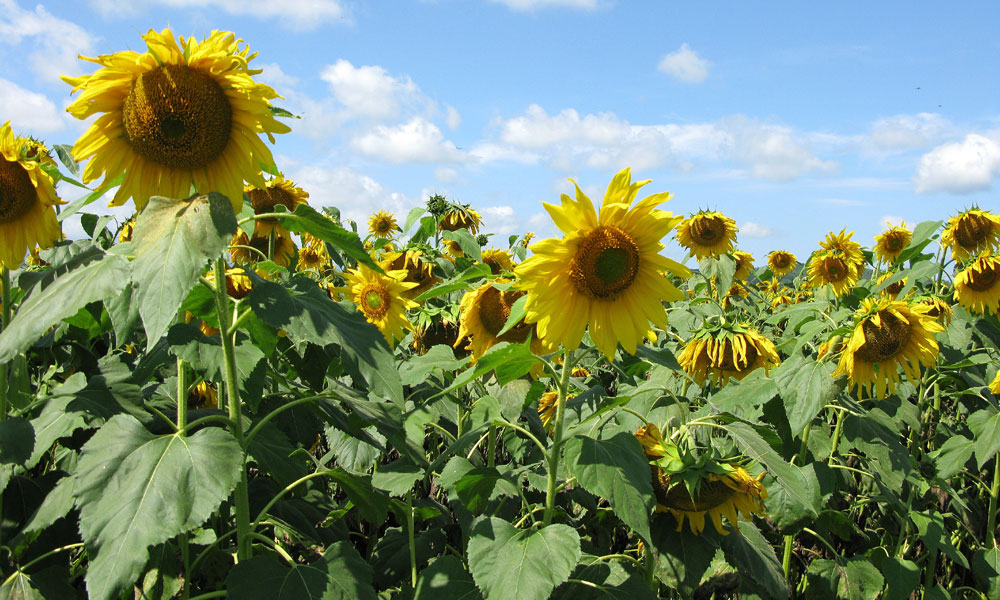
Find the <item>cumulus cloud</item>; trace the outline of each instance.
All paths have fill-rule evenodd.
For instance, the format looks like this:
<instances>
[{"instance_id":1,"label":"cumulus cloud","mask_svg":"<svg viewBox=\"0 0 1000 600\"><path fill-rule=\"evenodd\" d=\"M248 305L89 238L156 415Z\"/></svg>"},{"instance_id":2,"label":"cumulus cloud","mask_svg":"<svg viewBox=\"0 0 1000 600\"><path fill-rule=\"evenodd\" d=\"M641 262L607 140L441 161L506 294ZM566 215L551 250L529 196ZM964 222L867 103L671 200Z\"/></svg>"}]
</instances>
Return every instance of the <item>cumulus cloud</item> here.
<instances>
[{"instance_id":1,"label":"cumulus cloud","mask_svg":"<svg viewBox=\"0 0 1000 600\"><path fill-rule=\"evenodd\" d=\"M836 172L839 166L835 161L825 161L814 156L803 138L787 127L765 123L739 116L725 119L721 125L733 136L735 159L750 166L752 174L756 178L780 181L788 181L808 174L831 174Z\"/></svg>"},{"instance_id":2,"label":"cumulus cloud","mask_svg":"<svg viewBox=\"0 0 1000 600\"><path fill-rule=\"evenodd\" d=\"M597 0L491 0L495 3L503 4L512 10L519 12L533 12L541 9L552 8L569 8L585 10L596 10L602 4Z\"/></svg>"},{"instance_id":3,"label":"cumulus cloud","mask_svg":"<svg viewBox=\"0 0 1000 600\"><path fill-rule=\"evenodd\" d=\"M415 117L406 123L396 126L379 125L367 132L352 139L351 146L356 150L364 154L382 159L392 163L408 163L460 162L464 157L452 141L446 140L438 127L422 117Z\"/></svg>"},{"instance_id":4,"label":"cumulus cloud","mask_svg":"<svg viewBox=\"0 0 1000 600\"><path fill-rule=\"evenodd\" d=\"M254 63L253 67L264 71L256 77L257 80L270 86L276 90L281 95L286 95L281 91L285 88L292 88L299 83L299 78L286 73L283 70L277 63L272 63L262 64Z\"/></svg>"},{"instance_id":5,"label":"cumulus cloud","mask_svg":"<svg viewBox=\"0 0 1000 600\"><path fill-rule=\"evenodd\" d=\"M443 183L452 183L458 180L459 175L456 170L448 167L440 167L434 170L434 175L435 179Z\"/></svg>"},{"instance_id":6,"label":"cumulus cloud","mask_svg":"<svg viewBox=\"0 0 1000 600\"><path fill-rule=\"evenodd\" d=\"M99 12L106 17L134 16L152 7L159 6L178 9L212 7L233 15L247 16L270 22L276 22L289 29L310 30L329 23L349 23L349 14L341 0L284 0L277 2L270 0L133 0L127 3L123 3L116 0L91 0L90 4Z\"/></svg>"},{"instance_id":7,"label":"cumulus cloud","mask_svg":"<svg viewBox=\"0 0 1000 600\"><path fill-rule=\"evenodd\" d=\"M420 203L419 198L411 198L403 194L391 191L372 178L347 167L332 167L325 165L300 165L291 169L291 175L296 183L309 192L311 205L317 208L331 206L339 209L343 218L355 221L361 231L366 227L368 218L374 213L380 210L389 210L401 220L408 214L409 210Z\"/></svg>"},{"instance_id":8,"label":"cumulus cloud","mask_svg":"<svg viewBox=\"0 0 1000 600\"><path fill-rule=\"evenodd\" d=\"M679 49L664 56L658 65L658 69L662 72L681 81L688 83L701 83L707 78L711 63L697 54L687 43L683 43Z\"/></svg>"},{"instance_id":9,"label":"cumulus cloud","mask_svg":"<svg viewBox=\"0 0 1000 600\"><path fill-rule=\"evenodd\" d=\"M753 222L747 221L740 225L739 226L739 235L744 237L757 238L765 238L774 235L774 230L770 227Z\"/></svg>"},{"instance_id":10,"label":"cumulus cloud","mask_svg":"<svg viewBox=\"0 0 1000 600\"><path fill-rule=\"evenodd\" d=\"M28 133L46 134L63 130L66 126L67 115L56 107L46 96L23 88L13 82L0 78L0 117L5 121L9 119L17 136Z\"/></svg>"},{"instance_id":11,"label":"cumulus cloud","mask_svg":"<svg viewBox=\"0 0 1000 600\"><path fill-rule=\"evenodd\" d=\"M994 135L989 137L978 134L968 134L963 141L942 144L921 157L914 182L916 194L944 192L963 194L990 189L995 178L1000 177L1000 144L996 138L1000 136Z\"/></svg>"},{"instance_id":12,"label":"cumulus cloud","mask_svg":"<svg viewBox=\"0 0 1000 600\"><path fill-rule=\"evenodd\" d=\"M408 76L394 77L390 75L380 66L366 66L356 67L344 59L340 59L335 64L326 66L321 73L321 78L328 83L335 97L344 107L349 116L358 116L382 120L397 118L400 113L402 104L406 102L428 102L421 93L419 89Z\"/></svg>"},{"instance_id":13,"label":"cumulus cloud","mask_svg":"<svg viewBox=\"0 0 1000 600\"><path fill-rule=\"evenodd\" d=\"M916 150L925 148L943 139L955 131L955 127L951 122L940 115L932 113L919 113L914 115L898 115L881 119L873 124L870 136L871 145L877 150L886 151L897 151Z\"/></svg>"},{"instance_id":14,"label":"cumulus cloud","mask_svg":"<svg viewBox=\"0 0 1000 600\"><path fill-rule=\"evenodd\" d=\"M91 55L97 39L77 24L53 16L41 5L37 5L34 11L24 10L20 8L15 0L0 0L0 42L18 46L23 42L27 42L25 53L32 68L41 78L51 82L58 82L60 75L77 73L84 71L76 55L82 54Z\"/></svg>"},{"instance_id":15,"label":"cumulus cloud","mask_svg":"<svg viewBox=\"0 0 1000 600\"><path fill-rule=\"evenodd\" d=\"M459 127L462 121L461 116L457 109L450 105L446 105L446 115L445 122L450 129L455 129Z\"/></svg>"}]
</instances>

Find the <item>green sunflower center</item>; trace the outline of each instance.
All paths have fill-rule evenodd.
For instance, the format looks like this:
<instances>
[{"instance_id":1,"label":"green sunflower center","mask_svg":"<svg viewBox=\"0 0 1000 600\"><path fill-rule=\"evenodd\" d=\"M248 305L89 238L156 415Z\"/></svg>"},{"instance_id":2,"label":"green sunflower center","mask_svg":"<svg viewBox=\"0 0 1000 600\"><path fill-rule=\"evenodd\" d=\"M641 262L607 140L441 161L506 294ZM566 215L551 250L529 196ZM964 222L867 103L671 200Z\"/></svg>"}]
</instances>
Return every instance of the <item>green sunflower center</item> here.
<instances>
[{"instance_id":1,"label":"green sunflower center","mask_svg":"<svg viewBox=\"0 0 1000 600\"><path fill-rule=\"evenodd\" d=\"M891 235L886 239L885 246L887 250L894 252L898 250L902 249L903 240L899 236Z\"/></svg>"},{"instance_id":2,"label":"green sunflower center","mask_svg":"<svg viewBox=\"0 0 1000 600\"><path fill-rule=\"evenodd\" d=\"M177 169L193 169L204 168L220 156L227 146L232 126L232 107L221 87L211 76L183 65L163 65L139 75L133 82L123 107L123 122L126 135L133 149L147 161Z\"/></svg>"},{"instance_id":3,"label":"green sunflower center","mask_svg":"<svg viewBox=\"0 0 1000 600\"><path fill-rule=\"evenodd\" d=\"M854 352L854 357L866 362L873 363L890 359L905 350L910 338L912 330L910 322L884 310L879 312L880 326L875 325L870 318L862 322L862 328L866 342Z\"/></svg>"},{"instance_id":4,"label":"green sunflower center","mask_svg":"<svg viewBox=\"0 0 1000 600\"><path fill-rule=\"evenodd\" d=\"M362 312L369 318L374 319L380 319L385 316L388 312L390 301L388 290L380 283L374 282L368 284L362 291L360 295Z\"/></svg>"},{"instance_id":5,"label":"green sunflower center","mask_svg":"<svg viewBox=\"0 0 1000 600\"><path fill-rule=\"evenodd\" d=\"M27 214L37 201L37 194L28 172L17 161L8 161L0 155L0 224L14 223Z\"/></svg>"},{"instance_id":6,"label":"green sunflower center","mask_svg":"<svg viewBox=\"0 0 1000 600\"><path fill-rule=\"evenodd\" d=\"M782 269L787 268L790 263L790 256L786 254L780 253L782 254L774 254L771 258L771 264L773 268Z\"/></svg>"},{"instance_id":7,"label":"green sunflower center","mask_svg":"<svg viewBox=\"0 0 1000 600\"><path fill-rule=\"evenodd\" d=\"M839 282L848 276L848 267L846 263L843 259L836 257L829 257L825 259L824 264L825 279L831 283Z\"/></svg>"},{"instance_id":8,"label":"green sunflower center","mask_svg":"<svg viewBox=\"0 0 1000 600\"><path fill-rule=\"evenodd\" d=\"M997 282L997 271L992 265L988 264L986 268L980 271L970 270L970 276L967 283L968 287L977 292L983 292L991 289Z\"/></svg>"},{"instance_id":9,"label":"green sunflower center","mask_svg":"<svg viewBox=\"0 0 1000 600\"><path fill-rule=\"evenodd\" d=\"M582 240L570 266L570 277L574 285L579 292L595 298L609 298L613 300L633 284L638 273L639 263L639 248L632 235L615 226L599 226Z\"/></svg>"}]
</instances>

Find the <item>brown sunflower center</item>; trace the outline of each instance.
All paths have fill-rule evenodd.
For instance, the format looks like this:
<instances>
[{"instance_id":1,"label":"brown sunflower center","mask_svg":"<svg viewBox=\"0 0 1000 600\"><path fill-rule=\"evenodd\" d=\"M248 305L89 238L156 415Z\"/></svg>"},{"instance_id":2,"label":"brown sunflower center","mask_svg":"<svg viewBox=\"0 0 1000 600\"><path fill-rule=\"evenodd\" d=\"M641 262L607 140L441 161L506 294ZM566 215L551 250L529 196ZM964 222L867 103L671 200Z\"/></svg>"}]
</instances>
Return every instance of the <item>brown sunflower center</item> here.
<instances>
[{"instance_id":1,"label":"brown sunflower center","mask_svg":"<svg viewBox=\"0 0 1000 600\"><path fill-rule=\"evenodd\" d=\"M446 345L452 348L457 340L457 336L459 329L455 323L441 320L432 322L429 326L423 329L418 329L415 333L415 344L418 351L424 353L430 348L436 345Z\"/></svg>"},{"instance_id":2,"label":"brown sunflower center","mask_svg":"<svg viewBox=\"0 0 1000 600\"><path fill-rule=\"evenodd\" d=\"M570 264L570 278L578 291L595 298L608 298L613 299L632 285L638 273L639 263L639 248L632 235L615 226L599 226L584 238Z\"/></svg>"},{"instance_id":3,"label":"brown sunflower center","mask_svg":"<svg viewBox=\"0 0 1000 600\"><path fill-rule=\"evenodd\" d=\"M983 216L975 214L968 214L959 219L955 232L955 239L966 250L973 251L992 233L993 225L991 221Z\"/></svg>"},{"instance_id":4,"label":"brown sunflower center","mask_svg":"<svg viewBox=\"0 0 1000 600\"><path fill-rule=\"evenodd\" d=\"M503 328L509 318L512 305L527 292L516 290L501 291L491 285L480 293L477 303L479 319L484 329L499 340L514 343L521 343L525 341L533 326L522 322L512 328L501 336L496 336Z\"/></svg>"},{"instance_id":5,"label":"brown sunflower center","mask_svg":"<svg viewBox=\"0 0 1000 600\"><path fill-rule=\"evenodd\" d=\"M782 269L786 268L790 265L791 259L789 255L782 253L776 254L771 257L771 263L774 268Z\"/></svg>"},{"instance_id":6,"label":"brown sunflower center","mask_svg":"<svg viewBox=\"0 0 1000 600\"><path fill-rule=\"evenodd\" d=\"M713 509L729 501L736 492L722 481L701 480L696 493L691 495L686 486L681 482L671 484L671 478L658 467L651 465L652 481L655 495L659 504L676 510L698 512Z\"/></svg>"},{"instance_id":7,"label":"brown sunflower center","mask_svg":"<svg viewBox=\"0 0 1000 600\"><path fill-rule=\"evenodd\" d=\"M983 292L992 288L997 282L997 269L991 264L987 263L986 267L980 271L972 270L968 271L970 275L967 281L968 287L977 292Z\"/></svg>"},{"instance_id":8,"label":"brown sunflower center","mask_svg":"<svg viewBox=\"0 0 1000 600\"><path fill-rule=\"evenodd\" d=\"M34 205L38 201L35 189L28 172L17 161L8 161L0 155L0 224L14 223L25 215Z\"/></svg>"},{"instance_id":9,"label":"brown sunflower center","mask_svg":"<svg viewBox=\"0 0 1000 600\"><path fill-rule=\"evenodd\" d=\"M386 233L390 231L392 227L391 223L385 218L379 220L376 224L376 230L381 233Z\"/></svg>"},{"instance_id":10,"label":"brown sunflower center","mask_svg":"<svg viewBox=\"0 0 1000 600\"><path fill-rule=\"evenodd\" d=\"M727 340L724 347L721 359L718 366L723 370L740 371L752 368L757 362L759 355L757 348L745 338L746 344L746 348L744 356L745 361L736 356L732 340Z\"/></svg>"},{"instance_id":11,"label":"brown sunflower center","mask_svg":"<svg viewBox=\"0 0 1000 600\"><path fill-rule=\"evenodd\" d=\"M824 267L825 279L829 282L838 282L846 278L849 275L848 266L844 260L838 257L827 257L824 261L823 265Z\"/></svg>"},{"instance_id":12,"label":"brown sunflower center","mask_svg":"<svg viewBox=\"0 0 1000 600\"><path fill-rule=\"evenodd\" d=\"M696 218L691 224L690 229L692 236L699 245L713 245L725 236L726 232L726 227L724 222L720 217Z\"/></svg>"},{"instance_id":13,"label":"brown sunflower center","mask_svg":"<svg viewBox=\"0 0 1000 600\"><path fill-rule=\"evenodd\" d=\"M274 212L275 207L280 204L291 210L294 210L295 200L291 193L280 187L268 187L265 189L254 188L247 193L256 215ZM261 219L261 221L277 223L277 219L271 218Z\"/></svg>"},{"instance_id":14,"label":"brown sunflower center","mask_svg":"<svg viewBox=\"0 0 1000 600\"><path fill-rule=\"evenodd\" d=\"M379 319L385 316L388 312L390 301L388 291L383 284L377 283L369 283L362 291L360 295L362 310L366 317L374 319Z\"/></svg>"},{"instance_id":15,"label":"brown sunflower center","mask_svg":"<svg viewBox=\"0 0 1000 600\"><path fill-rule=\"evenodd\" d=\"M885 242L885 246L887 250L894 252L902 249L903 242L902 238L896 235L891 235L887 237Z\"/></svg>"},{"instance_id":16,"label":"brown sunflower center","mask_svg":"<svg viewBox=\"0 0 1000 600\"><path fill-rule=\"evenodd\" d=\"M854 357L863 361L871 363L887 360L895 356L906 347L911 335L911 324L906 320L898 317L890 312L884 310L879 312L880 326L875 325L871 319L865 320L862 325L865 341L855 352Z\"/></svg>"},{"instance_id":17,"label":"brown sunflower center","mask_svg":"<svg viewBox=\"0 0 1000 600\"><path fill-rule=\"evenodd\" d=\"M135 78L123 105L123 122L126 135L133 149L146 160L172 168L183 169L204 168L222 154L228 143L232 125L232 108L223 90L211 76L183 65L162 65Z\"/></svg>"}]
</instances>

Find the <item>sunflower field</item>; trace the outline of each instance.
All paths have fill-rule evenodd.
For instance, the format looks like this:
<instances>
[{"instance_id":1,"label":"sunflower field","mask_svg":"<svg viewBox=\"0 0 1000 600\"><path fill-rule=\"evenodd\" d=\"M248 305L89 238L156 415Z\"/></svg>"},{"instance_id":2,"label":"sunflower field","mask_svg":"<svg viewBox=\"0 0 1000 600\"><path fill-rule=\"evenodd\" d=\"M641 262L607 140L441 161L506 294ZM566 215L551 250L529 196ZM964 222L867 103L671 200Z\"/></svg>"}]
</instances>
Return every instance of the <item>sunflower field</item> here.
<instances>
[{"instance_id":1,"label":"sunflower field","mask_svg":"<svg viewBox=\"0 0 1000 600\"><path fill-rule=\"evenodd\" d=\"M1000 599L1000 549L997 544L1000 491L1000 216L979 207L914 226L893 225L864 248L847 229L830 233L807 258L778 249L758 259L738 249L736 223L720 211L675 214L664 209L691 205L624 169L613 177L603 198L593 200L580 190L545 207L560 237L492 236L476 209L436 194L402 219L375 206L368 224L346 221L333 207L313 208L308 192L282 176L268 146L294 116L272 104L278 92L254 80L253 53L231 33L215 32L201 41L164 31L142 35L146 48L89 58L96 72L64 78L74 94L67 111L91 125L73 145L51 145L18 135L10 122L0 127L0 599L518 599ZM88 205L113 192L112 205L135 204L136 216L123 224L85 212ZM60 222L76 214L90 237L64 241ZM76 186L88 191L69 205L59 195ZM687 253L690 267L665 257Z\"/></svg>"}]
</instances>

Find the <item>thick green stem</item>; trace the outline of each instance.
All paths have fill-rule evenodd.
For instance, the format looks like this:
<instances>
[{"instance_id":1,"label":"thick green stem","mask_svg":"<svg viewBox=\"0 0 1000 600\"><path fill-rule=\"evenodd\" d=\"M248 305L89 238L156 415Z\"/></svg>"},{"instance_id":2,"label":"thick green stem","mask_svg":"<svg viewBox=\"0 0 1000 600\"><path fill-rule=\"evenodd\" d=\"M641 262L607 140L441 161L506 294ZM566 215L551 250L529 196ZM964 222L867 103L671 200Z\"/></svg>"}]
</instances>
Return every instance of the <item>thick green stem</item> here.
<instances>
[{"instance_id":1,"label":"thick green stem","mask_svg":"<svg viewBox=\"0 0 1000 600\"><path fill-rule=\"evenodd\" d=\"M0 294L2 294L2 306L0 306L0 332L6 330L11 318L10 278L8 269L0 266ZM8 377L9 363L5 362L0 365L0 421L6 419L9 408L8 392Z\"/></svg>"},{"instance_id":2,"label":"thick green stem","mask_svg":"<svg viewBox=\"0 0 1000 600\"><path fill-rule=\"evenodd\" d=\"M788 581L790 574L791 559L792 555L794 536L792 535L786 535L784 538L784 548L782 566L786 581Z\"/></svg>"},{"instance_id":3,"label":"thick green stem","mask_svg":"<svg viewBox=\"0 0 1000 600\"><path fill-rule=\"evenodd\" d=\"M837 411L836 421L830 454L827 463L832 464L835 455L837 451L842 433L842 426L845 411Z\"/></svg>"},{"instance_id":4,"label":"thick green stem","mask_svg":"<svg viewBox=\"0 0 1000 600\"><path fill-rule=\"evenodd\" d=\"M994 471L992 485L990 490L990 494L987 523L985 535L984 546L989 547L996 547L996 541L995 532L998 503L998 497L1000 497L1000 456L994 456Z\"/></svg>"},{"instance_id":5,"label":"thick green stem","mask_svg":"<svg viewBox=\"0 0 1000 600\"><path fill-rule=\"evenodd\" d=\"M416 589L417 582L417 569L414 524L413 494L412 489L407 495L407 513L406 517L407 523L407 530L411 575L411 586Z\"/></svg>"},{"instance_id":6,"label":"thick green stem","mask_svg":"<svg viewBox=\"0 0 1000 600\"><path fill-rule=\"evenodd\" d=\"M241 411L234 345L234 332L231 328L232 313L230 309L229 299L226 289L224 258L218 257L215 263L215 297L225 368L225 387L227 395L229 417L232 421L231 432L244 450L244 463L239 481L234 491L237 527L237 556L240 561L252 558L249 509L248 486L245 461L245 442L242 428Z\"/></svg>"},{"instance_id":7,"label":"thick green stem","mask_svg":"<svg viewBox=\"0 0 1000 600\"><path fill-rule=\"evenodd\" d=\"M496 441L496 437L497 437L494 425L492 423L489 427L488 436L488 454L487 461L488 467L492 468L495 467Z\"/></svg>"},{"instance_id":8,"label":"thick green stem","mask_svg":"<svg viewBox=\"0 0 1000 600\"><path fill-rule=\"evenodd\" d=\"M177 415L176 419L178 436L185 436L187 423L187 401L188 387L186 363L183 359L177 358ZM188 598L190 587L187 583L191 579L189 546L187 532L178 535L178 542L185 574L182 594L182 598Z\"/></svg>"},{"instance_id":9,"label":"thick green stem","mask_svg":"<svg viewBox=\"0 0 1000 600\"><path fill-rule=\"evenodd\" d=\"M552 519L555 501L560 453L560 447L562 442L563 424L569 378L573 364L573 350L566 350L563 359L562 371L558 385L558 392L556 412L552 443L548 458L548 473L546 493L545 510L543 516L543 526L549 525Z\"/></svg>"}]
</instances>

